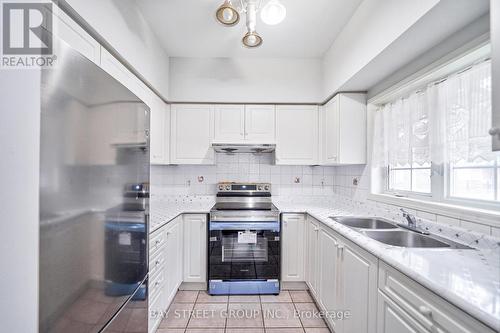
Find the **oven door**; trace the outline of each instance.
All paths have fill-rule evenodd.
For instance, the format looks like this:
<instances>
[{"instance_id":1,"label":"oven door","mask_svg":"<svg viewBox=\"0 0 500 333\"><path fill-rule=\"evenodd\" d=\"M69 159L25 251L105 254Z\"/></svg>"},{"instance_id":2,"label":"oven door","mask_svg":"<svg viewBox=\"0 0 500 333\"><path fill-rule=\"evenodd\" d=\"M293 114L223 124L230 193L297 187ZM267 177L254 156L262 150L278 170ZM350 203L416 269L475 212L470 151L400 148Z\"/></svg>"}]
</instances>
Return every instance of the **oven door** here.
<instances>
[{"instance_id":1,"label":"oven door","mask_svg":"<svg viewBox=\"0 0 500 333\"><path fill-rule=\"evenodd\" d=\"M243 223L239 222L211 222L209 233L209 280L231 281L254 280L260 281L273 280L278 280L280 275L280 225L278 221L275 222L247 222Z\"/></svg>"}]
</instances>

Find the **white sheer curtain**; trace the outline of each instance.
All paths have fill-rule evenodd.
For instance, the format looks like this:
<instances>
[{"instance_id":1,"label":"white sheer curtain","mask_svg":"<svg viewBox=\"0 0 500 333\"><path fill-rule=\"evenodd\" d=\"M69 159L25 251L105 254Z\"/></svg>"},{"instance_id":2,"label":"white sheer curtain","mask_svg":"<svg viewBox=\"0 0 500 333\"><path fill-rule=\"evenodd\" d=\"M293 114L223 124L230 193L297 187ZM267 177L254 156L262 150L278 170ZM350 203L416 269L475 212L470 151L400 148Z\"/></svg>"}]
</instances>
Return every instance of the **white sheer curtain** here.
<instances>
[{"instance_id":1,"label":"white sheer curtain","mask_svg":"<svg viewBox=\"0 0 500 333\"><path fill-rule=\"evenodd\" d=\"M487 133L491 125L491 62L483 62L462 73L450 77L438 87L441 97L436 112L444 112L444 116L446 131L445 144L447 148L447 158L450 163L457 164L464 164L490 162L494 161L496 155L491 150L491 136Z\"/></svg>"},{"instance_id":2,"label":"white sheer curtain","mask_svg":"<svg viewBox=\"0 0 500 333\"><path fill-rule=\"evenodd\" d=\"M373 150L374 154L373 162L378 166L390 166L394 168L405 168L430 166L430 137L429 110L427 100L427 93L425 90L416 92L407 97L399 99L393 102L380 106L375 115L374 140Z\"/></svg>"},{"instance_id":3,"label":"white sheer curtain","mask_svg":"<svg viewBox=\"0 0 500 333\"><path fill-rule=\"evenodd\" d=\"M483 163L492 164L499 155L491 150L491 138L488 133L491 123L491 64L489 60L475 65L463 72L452 75L437 83L430 84L420 90L386 104L378 107L375 116L372 163L375 168L427 168L433 165L475 165Z\"/></svg>"}]
</instances>

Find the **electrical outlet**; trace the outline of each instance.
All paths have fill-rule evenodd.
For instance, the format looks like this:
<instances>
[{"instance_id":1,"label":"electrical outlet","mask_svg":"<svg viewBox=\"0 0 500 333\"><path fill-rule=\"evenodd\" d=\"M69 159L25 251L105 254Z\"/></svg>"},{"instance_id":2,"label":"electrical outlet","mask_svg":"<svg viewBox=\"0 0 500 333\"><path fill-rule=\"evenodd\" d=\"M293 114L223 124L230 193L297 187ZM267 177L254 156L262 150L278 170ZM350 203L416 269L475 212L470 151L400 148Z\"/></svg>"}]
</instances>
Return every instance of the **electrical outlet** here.
<instances>
[{"instance_id":1,"label":"electrical outlet","mask_svg":"<svg viewBox=\"0 0 500 333\"><path fill-rule=\"evenodd\" d=\"M352 180L353 187L354 186L358 186L359 182L359 179L356 177L355 176Z\"/></svg>"}]
</instances>

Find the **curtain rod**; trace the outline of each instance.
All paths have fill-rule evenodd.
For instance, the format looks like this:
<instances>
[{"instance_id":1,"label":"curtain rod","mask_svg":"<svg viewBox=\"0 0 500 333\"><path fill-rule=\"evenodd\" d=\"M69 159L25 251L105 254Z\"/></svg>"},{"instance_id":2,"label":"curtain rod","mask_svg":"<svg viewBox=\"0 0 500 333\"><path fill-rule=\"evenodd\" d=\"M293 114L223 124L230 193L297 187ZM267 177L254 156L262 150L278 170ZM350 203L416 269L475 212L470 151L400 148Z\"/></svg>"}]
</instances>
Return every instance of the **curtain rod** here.
<instances>
[{"instance_id":1,"label":"curtain rod","mask_svg":"<svg viewBox=\"0 0 500 333\"><path fill-rule=\"evenodd\" d=\"M453 73L446 75L446 76L428 83L426 84L421 88L413 92L414 94L423 93L425 89L425 88L431 85L438 85L448 80L450 77L464 73L472 69L473 67L491 60L491 56L483 59L476 61L470 65L467 66L463 69L457 71ZM405 95L405 97L399 97L395 99L392 101L377 105L380 107L383 106L390 104L399 99L407 99L412 93L410 93ZM376 109L379 110L379 108Z\"/></svg>"}]
</instances>

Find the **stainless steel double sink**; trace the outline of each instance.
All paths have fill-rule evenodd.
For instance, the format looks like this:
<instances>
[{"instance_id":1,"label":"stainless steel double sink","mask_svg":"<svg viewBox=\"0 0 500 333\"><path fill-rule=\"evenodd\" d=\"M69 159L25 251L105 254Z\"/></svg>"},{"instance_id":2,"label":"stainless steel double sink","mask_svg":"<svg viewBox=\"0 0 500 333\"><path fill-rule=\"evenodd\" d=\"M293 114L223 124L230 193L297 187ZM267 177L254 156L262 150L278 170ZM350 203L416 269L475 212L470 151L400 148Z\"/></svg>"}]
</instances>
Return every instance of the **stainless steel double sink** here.
<instances>
[{"instance_id":1,"label":"stainless steel double sink","mask_svg":"<svg viewBox=\"0 0 500 333\"><path fill-rule=\"evenodd\" d=\"M404 229L399 227L394 223L384 219L371 217L337 216L332 216L331 219L341 224L356 230L368 237L385 244L393 246L412 248L438 248L461 249L472 249L472 248L462 244L434 235L421 234L413 231Z\"/></svg>"}]
</instances>

